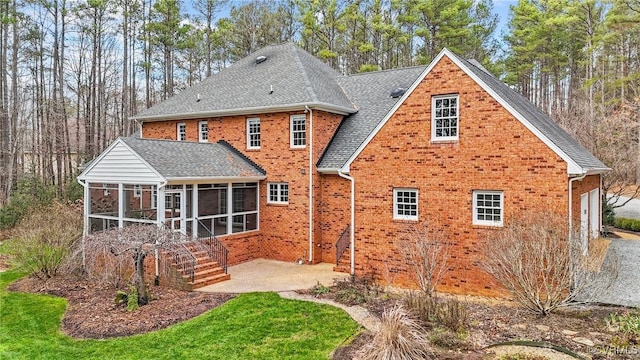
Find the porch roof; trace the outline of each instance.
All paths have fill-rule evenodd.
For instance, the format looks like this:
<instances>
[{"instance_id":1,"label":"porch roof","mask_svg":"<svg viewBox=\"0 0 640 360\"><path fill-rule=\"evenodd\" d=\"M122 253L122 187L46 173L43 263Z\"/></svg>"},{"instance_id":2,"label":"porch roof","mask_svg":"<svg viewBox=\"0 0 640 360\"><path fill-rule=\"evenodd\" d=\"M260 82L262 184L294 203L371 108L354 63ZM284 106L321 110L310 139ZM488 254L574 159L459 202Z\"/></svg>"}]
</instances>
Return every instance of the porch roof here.
<instances>
[{"instance_id":1,"label":"porch roof","mask_svg":"<svg viewBox=\"0 0 640 360\"><path fill-rule=\"evenodd\" d=\"M217 143L205 143L165 140L142 139L131 137L120 137L85 169L77 178L82 181L95 182L115 182L139 184L182 181L247 179L256 180L265 178L266 173L263 169L225 141L221 141Z\"/></svg>"}]
</instances>

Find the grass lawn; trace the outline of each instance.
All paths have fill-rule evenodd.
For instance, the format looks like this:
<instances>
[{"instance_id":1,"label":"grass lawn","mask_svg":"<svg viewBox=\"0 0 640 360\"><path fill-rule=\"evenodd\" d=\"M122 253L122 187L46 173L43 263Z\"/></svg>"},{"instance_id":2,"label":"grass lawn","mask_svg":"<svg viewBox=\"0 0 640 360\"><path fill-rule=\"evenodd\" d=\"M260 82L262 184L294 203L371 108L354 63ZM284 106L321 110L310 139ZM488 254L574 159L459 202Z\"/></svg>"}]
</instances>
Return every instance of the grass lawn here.
<instances>
[{"instance_id":1,"label":"grass lawn","mask_svg":"<svg viewBox=\"0 0 640 360\"><path fill-rule=\"evenodd\" d=\"M52 296L7 292L5 286L22 275L14 271L0 273L0 359L285 359L326 359L331 351L356 333L360 327L344 311L327 305L281 299L277 293L261 293L243 294L219 307L191 320L159 331L130 337L105 340L73 340L60 332L60 322L67 305L66 300ZM100 321L100 319L87 319L87 321Z\"/></svg>"}]
</instances>

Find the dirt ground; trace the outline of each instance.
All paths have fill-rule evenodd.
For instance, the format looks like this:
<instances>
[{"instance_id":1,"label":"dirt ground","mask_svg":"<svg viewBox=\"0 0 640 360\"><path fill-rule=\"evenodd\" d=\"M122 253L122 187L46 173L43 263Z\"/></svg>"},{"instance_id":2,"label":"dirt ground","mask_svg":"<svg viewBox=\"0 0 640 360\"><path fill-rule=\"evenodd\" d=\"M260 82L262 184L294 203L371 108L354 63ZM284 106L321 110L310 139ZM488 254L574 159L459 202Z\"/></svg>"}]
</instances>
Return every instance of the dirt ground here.
<instances>
[{"instance_id":1,"label":"dirt ground","mask_svg":"<svg viewBox=\"0 0 640 360\"><path fill-rule=\"evenodd\" d=\"M97 339L126 336L144 333L165 328L171 325L190 319L216 307L231 299L235 295L225 294L210 294L177 290L161 286L150 286L151 302L135 311L128 311L125 305L119 305L114 302L116 293L114 289L104 288L93 285L87 281L70 277L59 276L45 281L33 278L23 278L10 285L8 289L12 291L42 293L66 298L69 304L62 321L62 330L65 334L77 338L92 338Z\"/></svg>"},{"instance_id":2,"label":"dirt ground","mask_svg":"<svg viewBox=\"0 0 640 360\"><path fill-rule=\"evenodd\" d=\"M465 304L468 314L466 330L458 333L447 332L440 336L434 335L435 324L427 325L425 331L429 332L436 359L465 360L495 359L494 352L508 353L529 354L530 358L521 359L544 360L574 359L567 355L544 348L508 346L489 348L493 344L522 340L537 342L559 346L580 355L585 359L601 360L606 359L640 359L640 338L635 338L623 340L618 329L610 325L606 320L614 313L622 313L634 310L621 307L591 305L559 310L547 316L541 316L525 311L514 302L509 300L471 296L455 296L440 294L441 299L455 299ZM373 335L364 331L345 347L336 349L333 360L342 360L353 359L359 349L371 340ZM366 300L363 304L370 312L380 317L384 309L402 301L399 297L383 294ZM329 298L342 303L344 298L332 288L327 292L316 296ZM625 345L620 345L620 341L625 341ZM348 300L354 300L352 295Z\"/></svg>"}]
</instances>

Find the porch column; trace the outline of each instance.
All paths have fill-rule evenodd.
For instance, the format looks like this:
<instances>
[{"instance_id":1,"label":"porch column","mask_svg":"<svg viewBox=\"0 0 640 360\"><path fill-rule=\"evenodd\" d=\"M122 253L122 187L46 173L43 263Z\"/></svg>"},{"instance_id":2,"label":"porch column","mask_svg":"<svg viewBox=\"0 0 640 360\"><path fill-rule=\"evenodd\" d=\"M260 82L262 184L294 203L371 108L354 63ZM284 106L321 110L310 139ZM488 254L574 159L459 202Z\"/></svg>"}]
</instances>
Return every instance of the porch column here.
<instances>
[{"instance_id":1,"label":"porch column","mask_svg":"<svg viewBox=\"0 0 640 360\"><path fill-rule=\"evenodd\" d=\"M124 191L124 186L122 183L118 183L118 227L123 229L124 225L124 219L123 221L125 210L125 203L124 198L125 200Z\"/></svg>"},{"instance_id":2,"label":"porch column","mask_svg":"<svg viewBox=\"0 0 640 360\"><path fill-rule=\"evenodd\" d=\"M233 215L232 217L233 209L233 193L232 195L233 190L232 183L228 183L227 186L227 209L227 234L232 234L233 232Z\"/></svg>"},{"instance_id":3,"label":"porch column","mask_svg":"<svg viewBox=\"0 0 640 360\"><path fill-rule=\"evenodd\" d=\"M198 237L199 224L197 219L199 215L198 210L199 207L198 202L198 184L194 184L192 188L192 219L193 217L192 226L192 237L195 239L199 238Z\"/></svg>"},{"instance_id":4,"label":"porch column","mask_svg":"<svg viewBox=\"0 0 640 360\"><path fill-rule=\"evenodd\" d=\"M83 235L85 236L89 234L90 225L89 218L90 213L91 209L91 194L88 182L84 182L83 185L84 200L83 209L84 207L83 230Z\"/></svg>"},{"instance_id":5,"label":"porch column","mask_svg":"<svg viewBox=\"0 0 640 360\"><path fill-rule=\"evenodd\" d=\"M157 196L156 200L157 216L157 222L158 226L163 226L165 221L165 190L163 185L162 187L160 183L156 185L157 189Z\"/></svg>"}]
</instances>

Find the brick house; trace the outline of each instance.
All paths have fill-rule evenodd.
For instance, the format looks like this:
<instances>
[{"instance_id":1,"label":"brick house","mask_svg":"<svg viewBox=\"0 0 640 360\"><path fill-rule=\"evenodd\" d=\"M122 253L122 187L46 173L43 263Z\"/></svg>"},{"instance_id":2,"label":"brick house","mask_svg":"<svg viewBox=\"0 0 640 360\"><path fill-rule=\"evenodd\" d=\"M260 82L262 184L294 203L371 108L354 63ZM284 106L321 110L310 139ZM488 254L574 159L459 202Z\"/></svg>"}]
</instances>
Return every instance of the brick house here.
<instances>
[{"instance_id":1,"label":"brick house","mask_svg":"<svg viewBox=\"0 0 640 360\"><path fill-rule=\"evenodd\" d=\"M229 265L259 258L312 263L337 262L337 270L357 275L372 274L381 280L390 270L398 284L412 286L410 270L397 246L397 237L410 225L440 218L453 245L450 270L439 284L439 290L462 293L493 294L497 291L491 278L480 269L478 244L484 241L487 231L500 231L506 221L522 210L556 211L567 217L568 227L579 230L586 252L589 239L598 235L601 225L600 176L609 169L528 101L494 77L476 62L466 60L445 49L429 65L344 76L291 43L266 47L192 87L138 114L135 118L141 129L139 138L119 138L84 170L78 179L85 187L85 233L136 222L165 224L196 240L210 232L229 249ZM107 189L118 197L105 209L97 206Z\"/></svg>"}]
</instances>

